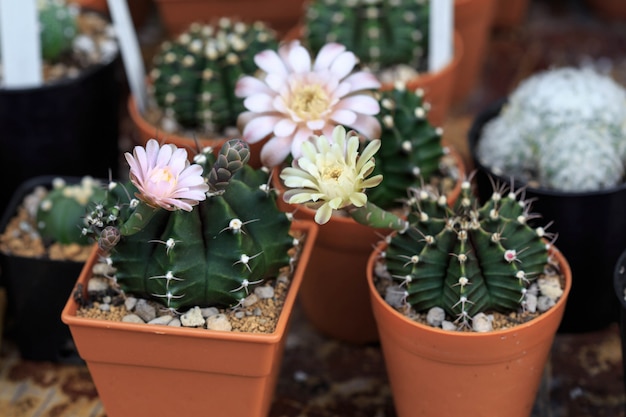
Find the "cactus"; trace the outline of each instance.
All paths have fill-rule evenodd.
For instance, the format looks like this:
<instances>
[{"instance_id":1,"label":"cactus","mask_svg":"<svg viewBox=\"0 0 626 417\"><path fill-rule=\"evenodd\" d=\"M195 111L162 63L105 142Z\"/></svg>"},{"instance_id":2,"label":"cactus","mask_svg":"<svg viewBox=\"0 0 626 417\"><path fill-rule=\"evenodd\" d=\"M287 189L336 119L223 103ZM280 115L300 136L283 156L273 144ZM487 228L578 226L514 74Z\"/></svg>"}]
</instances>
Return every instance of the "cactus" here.
<instances>
[{"instance_id":1,"label":"cactus","mask_svg":"<svg viewBox=\"0 0 626 417\"><path fill-rule=\"evenodd\" d=\"M151 299L174 311L188 307L233 306L241 302L254 287L265 279L276 275L279 269L290 264L289 249L294 246L294 239L290 234L290 219L277 208L275 193L267 187L269 175L265 170L256 170L246 165L249 155L248 145L239 140L230 140L223 146L217 157L207 148L193 159L204 167L203 174L209 186L208 197L191 211L177 210L157 210L148 222L132 202L133 189L117 184L110 186L105 213L91 213L92 219L116 219L101 230L99 245L109 251L109 259L116 270L115 279L125 293ZM145 222L140 229L134 222Z\"/></svg>"},{"instance_id":2,"label":"cactus","mask_svg":"<svg viewBox=\"0 0 626 417\"><path fill-rule=\"evenodd\" d=\"M71 50L74 39L78 32L77 18L78 14L78 8L73 5L66 5L64 1L54 0L41 0L38 6L40 28L41 32L40 34L42 55L43 59L53 62L58 61L63 54Z\"/></svg>"},{"instance_id":3,"label":"cactus","mask_svg":"<svg viewBox=\"0 0 626 417\"><path fill-rule=\"evenodd\" d=\"M464 182L461 196L452 210L434 194L421 190L414 191L415 195L410 199L411 211L408 218L411 226L405 231L393 235L384 254L387 272L406 289L406 302L417 311L423 311L433 307L441 307L462 326L467 326L476 313L491 310L507 313L523 307L530 281L542 273L548 260L548 244L544 238L548 236L543 228L532 229L526 222L530 215L528 203L518 200L514 191L504 195L504 189L497 190L483 206L479 208L471 191L469 182Z\"/></svg>"},{"instance_id":4,"label":"cactus","mask_svg":"<svg viewBox=\"0 0 626 417\"><path fill-rule=\"evenodd\" d=\"M428 182L432 176L439 172L441 157L446 153L441 144L442 129L431 126L426 117L428 106L423 101L423 90L410 91L398 84L393 90L381 91L379 100L381 111L377 116L382 127L381 138L381 148L376 157L376 164L373 174L383 174L383 180L380 185L368 191L368 200L383 208L389 208L397 204L407 196L407 189L420 185L420 181Z\"/></svg>"},{"instance_id":5,"label":"cactus","mask_svg":"<svg viewBox=\"0 0 626 417\"><path fill-rule=\"evenodd\" d=\"M477 156L483 165L489 167L498 175L511 176L523 182L564 191L584 191L597 190L617 185L623 181L626 170L626 143L623 139L626 135L626 90L609 77L598 73L591 69L561 68L539 73L525 80L511 95L497 118L493 119L485 125L477 149ZM596 161L605 161L601 165Z\"/></svg>"},{"instance_id":6,"label":"cactus","mask_svg":"<svg viewBox=\"0 0 626 417\"><path fill-rule=\"evenodd\" d=\"M155 57L150 75L151 91L159 107L179 125L185 128L199 129L214 134L219 134L227 127L236 125L237 116L244 111L243 100L234 95L236 81L244 74L252 75L257 69L253 59L255 54L266 49L275 48L277 44L275 33L260 21L250 24L223 18L216 24L193 23L176 40L164 42Z\"/></svg>"},{"instance_id":7,"label":"cactus","mask_svg":"<svg viewBox=\"0 0 626 417\"><path fill-rule=\"evenodd\" d=\"M305 39L312 51L317 52L325 43L333 41L343 44L357 55L362 63L375 71L398 64L406 64L421 72L427 69L425 58L428 54L429 1L423 0L312 0L306 9L305 22Z\"/></svg>"},{"instance_id":8,"label":"cactus","mask_svg":"<svg viewBox=\"0 0 626 417\"><path fill-rule=\"evenodd\" d=\"M85 213L94 206L104 201L105 192L99 182L90 177L83 177L80 183L68 185L63 179L58 178L53 181L53 187L43 200L39 204L36 215L36 225L43 240L65 244L75 243L85 245L90 243L89 238L82 231L87 225L85 221Z\"/></svg>"}]
</instances>

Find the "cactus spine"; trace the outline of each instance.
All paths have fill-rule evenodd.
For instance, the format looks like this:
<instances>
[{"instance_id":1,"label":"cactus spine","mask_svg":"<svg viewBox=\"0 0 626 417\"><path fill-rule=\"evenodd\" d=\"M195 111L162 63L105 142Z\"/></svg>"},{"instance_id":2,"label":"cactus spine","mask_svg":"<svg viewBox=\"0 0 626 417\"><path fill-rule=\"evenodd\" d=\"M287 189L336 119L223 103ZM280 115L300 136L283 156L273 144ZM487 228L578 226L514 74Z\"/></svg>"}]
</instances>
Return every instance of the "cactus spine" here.
<instances>
[{"instance_id":1,"label":"cactus spine","mask_svg":"<svg viewBox=\"0 0 626 417\"><path fill-rule=\"evenodd\" d=\"M248 145L239 140L231 140L224 145L216 158L209 148L197 155L195 161L204 166L204 175L210 186L209 196L190 212L159 210L143 229L129 236L120 236L111 228L105 228L100 243L102 247L114 246L110 251L110 259L116 271L115 279L125 293L152 299L173 310L196 306L232 306L241 302L252 288L267 278L277 275L278 270L290 263L289 249L294 246L294 239L290 234L290 221L285 213L277 209L274 192L268 189L268 173L262 170L255 170L246 165L249 155ZM120 218L116 221L123 223L132 218L135 209L131 205L130 191L119 185L110 188L108 204Z\"/></svg>"},{"instance_id":2,"label":"cactus spine","mask_svg":"<svg viewBox=\"0 0 626 417\"><path fill-rule=\"evenodd\" d=\"M441 144L442 130L431 125L426 118L428 107L423 101L423 94L421 90L410 91L398 84L394 89L380 92L379 102L381 110L377 117L382 127L381 136L381 148L376 157L376 166L373 174L383 174L383 182L378 186L368 191L368 200L383 208L389 208L406 198L408 189L419 185L422 180L426 182L439 171L441 157L446 153Z\"/></svg>"},{"instance_id":3,"label":"cactus spine","mask_svg":"<svg viewBox=\"0 0 626 417\"><path fill-rule=\"evenodd\" d=\"M234 95L236 81L244 74L252 75L257 69L253 59L255 54L266 49L275 48L277 44L275 33L261 22L249 24L223 18L215 24L206 24L194 23L174 41L164 42L159 53L155 56L150 77L152 92L158 105L182 127L200 129L208 133L219 134L224 128L236 125L237 116L244 111L243 100Z\"/></svg>"},{"instance_id":4,"label":"cactus spine","mask_svg":"<svg viewBox=\"0 0 626 417\"><path fill-rule=\"evenodd\" d=\"M544 239L545 231L541 228L533 229L526 223L529 207L526 202L518 201L514 192L509 192L507 196L498 191L480 208L471 193L469 182L464 182L462 189L462 194L452 210L433 194L418 189L410 202L412 210L409 216L410 228L393 236L385 253L387 271L406 288L406 302L419 312L433 307L441 307L461 325L467 326L476 313L491 310L506 312L515 311L523 305L527 289L531 280L543 271L548 260L548 245Z\"/></svg>"},{"instance_id":5,"label":"cactus spine","mask_svg":"<svg viewBox=\"0 0 626 417\"><path fill-rule=\"evenodd\" d=\"M102 188L101 184L90 177L83 177L80 183L69 185L63 179L58 178L53 181L53 187L39 205L36 214L36 223L40 234L44 240L66 244L75 243L86 245L90 243L89 239L83 231L86 226L85 219L85 213L96 205L102 203L105 198L105 192Z\"/></svg>"},{"instance_id":6,"label":"cactus spine","mask_svg":"<svg viewBox=\"0 0 626 417\"><path fill-rule=\"evenodd\" d=\"M375 71L398 64L407 64L421 72L426 69L425 58L428 52L429 1L421 0L313 0L306 9L305 38L313 52L319 51L324 44L331 41L341 43L357 55L363 64Z\"/></svg>"}]
</instances>

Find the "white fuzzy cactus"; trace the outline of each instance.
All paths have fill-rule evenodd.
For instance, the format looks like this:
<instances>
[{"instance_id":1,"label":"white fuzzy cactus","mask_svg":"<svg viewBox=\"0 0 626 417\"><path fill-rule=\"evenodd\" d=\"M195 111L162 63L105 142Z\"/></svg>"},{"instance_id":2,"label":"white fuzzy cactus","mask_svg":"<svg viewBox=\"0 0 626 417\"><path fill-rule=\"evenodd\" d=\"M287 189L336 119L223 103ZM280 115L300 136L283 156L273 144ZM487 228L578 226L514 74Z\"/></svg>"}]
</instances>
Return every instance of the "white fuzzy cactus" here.
<instances>
[{"instance_id":1,"label":"white fuzzy cactus","mask_svg":"<svg viewBox=\"0 0 626 417\"><path fill-rule=\"evenodd\" d=\"M560 68L539 73L525 80L510 96L508 102L497 117L485 125L477 151L478 157L482 164L489 167L497 174L516 178L526 183L564 191L589 191L615 186L624 180L626 160L626 90L609 77L598 73L589 68Z\"/></svg>"}]
</instances>

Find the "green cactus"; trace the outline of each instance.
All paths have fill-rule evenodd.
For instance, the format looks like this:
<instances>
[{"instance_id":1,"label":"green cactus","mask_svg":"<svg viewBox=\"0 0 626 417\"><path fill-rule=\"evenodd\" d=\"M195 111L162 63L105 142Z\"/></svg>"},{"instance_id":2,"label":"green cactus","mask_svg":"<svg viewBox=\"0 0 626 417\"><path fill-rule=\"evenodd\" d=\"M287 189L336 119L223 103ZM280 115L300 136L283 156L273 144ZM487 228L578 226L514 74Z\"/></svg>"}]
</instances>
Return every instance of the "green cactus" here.
<instances>
[{"instance_id":1,"label":"green cactus","mask_svg":"<svg viewBox=\"0 0 626 417\"><path fill-rule=\"evenodd\" d=\"M207 148L193 159L204 167L204 176L210 187L208 197L190 212L159 210L141 230L129 235L118 233L124 228L104 227L99 245L109 251L117 282L125 293L152 299L173 310L196 306L231 306L239 304L254 287L268 277L276 276L279 269L290 264L289 250L294 244L294 239L290 234L290 219L277 208L275 193L267 187L269 175L265 170L256 170L245 164L249 158L248 145L238 139L225 143L217 157ZM114 207L109 214L92 214L93 217L108 217L110 213L119 216L115 224L141 221L131 202L132 189L118 184L110 188L107 207Z\"/></svg>"},{"instance_id":2,"label":"green cactus","mask_svg":"<svg viewBox=\"0 0 626 417\"><path fill-rule=\"evenodd\" d=\"M432 176L439 172L441 158L446 153L441 143L442 129L431 126L426 117L428 107L423 100L423 94L422 90L410 91L403 87L398 85L393 90L381 91L379 100L381 110L378 116L382 129L381 134L381 148L376 156L376 163L373 175L382 174L384 179L380 185L368 191L368 200L383 208L389 208L406 198L407 189L420 185L420 181L428 182Z\"/></svg>"},{"instance_id":3,"label":"green cactus","mask_svg":"<svg viewBox=\"0 0 626 417\"><path fill-rule=\"evenodd\" d=\"M398 64L407 64L419 71L425 71L427 67L425 59L428 53L429 1L423 0L312 0L307 7L305 17L305 32L304 37L311 50L317 53L326 42L337 42L343 44L359 58L361 63L376 71Z\"/></svg>"},{"instance_id":4,"label":"green cactus","mask_svg":"<svg viewBox=\"0 0 626 417\"><path fill-rule=\"evenodd\" d=\"M548 245L544 239L547 234L543 228L532 229L526 222L529 216L528 202L519 201L513 191L504 196L504 189L495 192L489 201L480 208L471 192L469 181L462 185L462 194L454 208L450 208L433 194L419 189L410 201L412 209L408 219L411 225L407 230L393 235L384 254L386 267L391 276L406 288L406 302L417 311L422 311L435 307L441 307L462 326L467 326L475 313L494 310L506 313L522 308L530 281L543 271L548 260Z\"/></svg>"},{"instance_id":5,"label":"green cactus","mask_svg":"<svg viewBox=\"0 0 626 417\"><path fill-rule=\"evenodd\" d=\"M563 191L584 191L597 190L623 183L626 166L626 90L608 76L602 75L590 68L582 69L565 67L541 72L523 81L511 95L498 116L485 125L477 148L477 156L483 165L489 167L498 175L511 176L523 182Z\"/></svg>"},{"instance_id":6,"label":"green cactus","mask_svg":"<svg viewBox=\"0 0 626 417\"><path fill-rule=\"evenodd\" d=\"M66 244L75 243L86 245L91 243L88 237L82 231L87 226L85 219L85 213L96 205L104 201L105 197L105 192L99 182L90 177L83 177L79 184L67 184L63 179L58 178L53 181L53 187L43 200L39 204L36 215L36 225L43 240Z\"/></svg>"},{"instance_id":7,"label":"green cactus","mask_svg":"<svg viewBox=\"0 0 626 417\"><path fill-rule=\"evenodd\" d=\"M43 59L52 62L58 61L63 54L71 50L73 41L78 32L77 18L78 14L78 10L76 6L68 5L63 1L57 0L44 0L39 2L39 6L38 11L39 15L41 47Z\"/></svg>"},{"instance_id":8,"label":"green cactus","mask_svg":"<svg viewBox=\"0 0 626 417\"><path fill-rule=\"evenodd\" d=\"M151 91L158 105L182 127L198 129L209 133L220 134L225 127L236 126L237 115L244 111L243 100L234 95L236 81L243 75L248 74L252 75L257 69L253 59L255 54L266 49L274 49L277 45L276 34L261 21L249 24L225 18L221 18L217 24L206 24L194 23L175 40L164 42L160 51L156 54L150 74Z\"/></svg>"}]
</instances>

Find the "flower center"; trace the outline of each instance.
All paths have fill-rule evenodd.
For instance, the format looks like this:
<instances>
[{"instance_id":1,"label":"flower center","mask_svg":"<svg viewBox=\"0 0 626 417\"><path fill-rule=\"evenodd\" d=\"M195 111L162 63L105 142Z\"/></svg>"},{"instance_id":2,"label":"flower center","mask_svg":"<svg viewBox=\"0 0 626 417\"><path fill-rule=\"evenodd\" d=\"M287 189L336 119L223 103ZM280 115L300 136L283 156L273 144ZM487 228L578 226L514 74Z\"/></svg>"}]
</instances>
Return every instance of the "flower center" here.
<instances>
[{"instance_id":1,"label":"flower center","mask_svg":"<svg viewBox=\"0 0 626 417\"><path fill-rule=\"evenodd\" d=\"M292 111L301 118L305 120L313 120L320 119L322 114L328 110L330 101L328 96L324 90L318 85L304 85L299 87L294 91L291 106Z\"/></svg>"},{"instance_id":2,"label":"flower center","mask_svg":"<svg viewBox=\"0 0 626 417\"><path fill-rule=\"evenodd\" d=\"M177 180L176 176L171 172L170 167L167 166L162 168L156 168L149 174L147 183L150 184L150 192L154 195L162 196L164 195L168 195L172 190L176 188Z\"/></svg>"}]
</instances>

